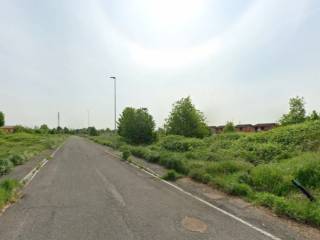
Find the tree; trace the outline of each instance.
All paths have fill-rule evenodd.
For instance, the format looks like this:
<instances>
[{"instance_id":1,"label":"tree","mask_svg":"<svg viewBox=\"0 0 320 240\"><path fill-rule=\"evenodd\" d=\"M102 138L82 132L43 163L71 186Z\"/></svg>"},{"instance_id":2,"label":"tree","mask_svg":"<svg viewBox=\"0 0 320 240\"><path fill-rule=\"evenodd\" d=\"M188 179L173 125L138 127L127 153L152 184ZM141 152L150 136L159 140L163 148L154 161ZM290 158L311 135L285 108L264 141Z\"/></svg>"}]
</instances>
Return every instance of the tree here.
<instances>
[{"instance_id":1,"label":"tree","mask_svg":"<svg viewBox=\"0 0 320 240\"><path fill-rule=\"evenodd\" d=\"M227 123L223 129L223 132L226 133L231 133L236 131L235 127L233 123L234 122L227 122Z\"/></svg>"},{"instance_id":2,"label":"tree","mask_svg":"<svg viewBox=\"0 0 320 240\"><path fill-rule=\"evenodd\" d=\"M95 127L88 127L88 134L91 136L98 136L98 132Z\"/></svg>"},{"instance_id":3,"label":"tree","mask_svg":"<svg viewBox=\"0 0 320 240\"><path fill-rule=\"evenodd\" d=\"M5 122L5 118L4 113L0 111L0 127L4 126Z\"/></svg>"},{"instance_id":4,"label":"tree","mask_svg":"<svg viewBox=\"0 0 320 240\"><path fill-rule=\"evenodd\" d=\"M125 138L129 142L136 144L150 143L155 140L156 135L154 130L155 128L155 123L152 116L148 112L147 108L141 108L137 109L128 107L123 110L123 111L118 121L118 131L119 135Z\"/></svg>"},{"instance_id":5,"label":"tree","mask_svg":"<svg viewBox=\"0 0 320 240\"><path fill-rule=\"evenodd\" d=\"M196 109L192 102L190 97L186 97L188 98L183 98L175 103L171 112L169 116L166 120L165 127L166 133L169 134L180 135L188 137L195 137L202 138L210 134L210 130L206 124L205 119L203 113Z\"/></svg>"},{"instance_id":6,"label":"tree","mask_svg":"<svg viewBox=\"0 0 320 240\"><path fill-rule=\"evenodd\" d=\"M296 96L298 97L291 98L289 101L289 106L290 106L288 114L284 114L280 120L280 123L283 125L295 124L303 122L306 120L306 117L305 102L303 97Z\"/></svg>"},{"instance_id":7,"label":"tree","mask_svg":"<svg viewBox=\"0 0 320 240\"><path fill-rule=\"evenodd\" d=\"M307 117L307 120L313 121L318 120L320 120L320 117L318 113L314 110L313 110L311 114Z\"/></svg>"}]
</instances>

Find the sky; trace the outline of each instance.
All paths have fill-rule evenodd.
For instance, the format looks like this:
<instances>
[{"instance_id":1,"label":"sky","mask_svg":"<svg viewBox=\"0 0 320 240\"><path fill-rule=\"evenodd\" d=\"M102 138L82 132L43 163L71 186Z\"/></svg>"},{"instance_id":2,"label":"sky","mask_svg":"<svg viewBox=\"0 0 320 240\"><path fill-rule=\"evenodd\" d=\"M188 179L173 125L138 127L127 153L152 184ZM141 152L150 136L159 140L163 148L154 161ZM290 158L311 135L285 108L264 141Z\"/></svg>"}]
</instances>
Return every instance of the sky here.
<instances>
[{"instance_id":1,"label":"sky","mask_svg":"<svg viewBox=\"0 0 320 240\"><path fill-rule=\"evenodd\" d=\"M170 111L173 103L183 97L190 96L196 107L204 113L209 125L221 125L228 121L236 123L251 123L276 122L287 111L289 98L299 95L305 98L307 111L315 110L320 111L320 1L316 0L129 0L57 0L53 1L31 0L0 0L0 111L5 112L7 125L17 124L32 127L45 123L52 127L57 127L57 113L60 112L61 125L71 128L88 127L88 111L90 116L89 124L98 128L113 128L113 81L110 76L117 76L117 101L118 114L126 107L146 107L153 116L158 127L162 126Z\"/></svg>"}]
</instances>

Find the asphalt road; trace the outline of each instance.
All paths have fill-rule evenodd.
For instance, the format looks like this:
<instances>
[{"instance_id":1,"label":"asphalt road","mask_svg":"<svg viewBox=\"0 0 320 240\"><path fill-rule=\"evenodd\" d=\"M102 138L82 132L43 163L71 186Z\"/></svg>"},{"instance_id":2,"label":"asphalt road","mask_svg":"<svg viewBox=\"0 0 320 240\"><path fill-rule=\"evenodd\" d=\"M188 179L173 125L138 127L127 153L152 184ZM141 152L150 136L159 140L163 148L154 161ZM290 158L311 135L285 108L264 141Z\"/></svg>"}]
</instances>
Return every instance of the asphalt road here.
<instances>
[{"instance_id":1,"label":"asphalt road","mask_svg":"<svg viewBox=\"0 0 320 240\"><path fill-rule=\"evenodd\" d=\"M123 240L138 239L171 239L208 239L227 240L231 239L244 240L257 240L270 238L189 196L184 194L140 170L105 153L103 147L87 141L78 137L71 137L55 156L38 174L24 190L24 197L8 209L0 218L0 240L7 240L21 239L28 240L94 240L119 239Z\"/></svg>"}]
</instances>

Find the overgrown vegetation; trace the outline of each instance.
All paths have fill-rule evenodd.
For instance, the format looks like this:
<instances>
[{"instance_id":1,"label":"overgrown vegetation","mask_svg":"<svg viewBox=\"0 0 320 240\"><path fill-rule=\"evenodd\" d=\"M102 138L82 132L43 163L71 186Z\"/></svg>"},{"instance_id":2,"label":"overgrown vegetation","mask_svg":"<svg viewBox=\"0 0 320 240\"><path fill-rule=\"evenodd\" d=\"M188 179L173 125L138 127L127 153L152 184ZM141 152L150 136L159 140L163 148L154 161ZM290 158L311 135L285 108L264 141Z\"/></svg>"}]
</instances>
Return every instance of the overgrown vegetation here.
<instances>
[{"instance_id":1,"label":"overgrown vegetation","mask_svg":"<svg viewBox=\"0 0 320 240\"><path fill-rule=\"evenodd\" d=\"M127 149L132 155L143 158L147 161L160 164L171 170L163 178L174 181L178 175L188 176L196 180L216 187L230 194L241 196L249 201L271 208L275 213L287 216L300 221L320 226L320 157L319 153L320 147L320 121L316 120L297 124L279 127L267 132L253 133L246 134L242 133L225 133L204 138L190 138L174 135L162 135L157 142L146 146L129 145L119 136L112 134L99 136L93 138L96 142L104 144L117 149ZM292 179L298 179L319 201L311 202L297 189L291 183Z\"/></svg>"},{"instance_id":2,"label":"overgrown vegetation","mask_svg":"<svg viewBox=\"0 0 320 240\"><path fill-rule=\"evenodd\" d=\"M13 134L8 134L0 133L0 176L6 174L10 172L14 166L23 164L25 162L35 155L46 149L54 148L55 147L62 142L65 137L64 135L59 135L41 134L21 132L18 132Z\"/></svg>"},{"instance_id":3,"label":"overgrown vegetation","mask_svg":"<svg viewBox=\"0 0 320 240\"><path fill-rule=\"evenodd\" d=\"M8 202L13 201L17 190L20 186L20 184L15 180L8 179L1 182L0 183L0 209L6 205Z\"/></svg>"}]
</instances>

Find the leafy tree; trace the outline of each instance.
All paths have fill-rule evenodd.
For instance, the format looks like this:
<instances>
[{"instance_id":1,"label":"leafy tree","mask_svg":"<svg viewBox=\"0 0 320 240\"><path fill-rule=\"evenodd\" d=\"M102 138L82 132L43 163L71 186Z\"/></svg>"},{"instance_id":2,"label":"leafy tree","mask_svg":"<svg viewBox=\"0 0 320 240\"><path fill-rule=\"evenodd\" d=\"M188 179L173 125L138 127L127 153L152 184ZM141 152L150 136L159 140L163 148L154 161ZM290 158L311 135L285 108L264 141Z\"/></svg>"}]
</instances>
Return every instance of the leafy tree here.
<instances>
[{"instance_id":1,"label":"leafy tree","mask_svg":"<svg viewBox=\"0 0 320 240\"><path fill-rule=\"evenodd\" d=\"M147 108L141 108L137 109L128 107L123 110L123 111L118 121L118 132L120 136L124 137L127 141L135 144L150 143L155 140L156 135L154 130L155 128L155 123L152 116L148 112Z\"/></svg>"},{"instance_id":2,"label":"leafy tree","mask_svg":"<svg viewBox=\"0 0 320 240\"><path fill-rule=\"evenodd\" d=\"M233 122L227 122L227 123L224 128L223 131L225 133L231 133L236 131L236 129Z\"/></svg>"},{"instance_id":3,"label":"leafy tree","mask_svg":"<svg viewBox=\"0 0 320 240\"><path fill-rule=\"evenodd\" d=\"M95 127L88 127L88 134L91 136L98 136L98 132Z\"/></svg>"},{"instance_id":4,"label":"leafy tree","mask_svg":"<svg viewBox=\"0 0 320 240\"><path fill-rule=\"evenodd\" d=\"M318 120L320 120L320 116L314 109L311 114L307 117L307 120L313 121Z\"/></svg>"},{"instance_id":5,"label":"leafy tree","mask_svg":"<svg viewBox=\"0 0 320 240\"><path fill-rule=\"evenodd\" d=\"M210 130L206 124L205 119L203 113L196 109L192 102L190 97L186 97L188 98L183 98L175 103L171 112L168 119L166 119L165 128L167 134L181 135L188 137L195 137L202 138L210 134Z\"/></svg>"},{"instance_id":6,"label":"leafy tree","mask_svg":"<svg viewBox=\"0 0 320 240\"><path fill-rule=\"evenodd\" d=\"M5 118L4 113L0 111L0 127L4 126L5 122Z\"/></svg>"},{"instance_id":7,"label":"leafy tree","mask_svg":"<svg viewBox=\"0 0 320 240\"><path fill-rule=\"evenodd\" d=\"M40 127L40 132L43 133L49 133L50 129L49 128L46 124L42 124Z\"/></svg>"},{"instance_id":8,"label":"leafy tree","mask_svg":"<svg viewBox=\"0 0 320 240\"><path fill-rule=\"evenodd\" d=\"M296 96L298 97L291 98L289 101L289 106L290 106L288 114L284 114L280 120L280 123L283 125L295 124L303 122L306 120L306 117L305 102L303 97Z\"/></svg>"},{"instance_id":9,"label":"leafy tree","mask_svg":"<svg viewBox=\"0 0 320 240\"><path fill-rule=\"evenodd\" d=\"M70 130L66 127L64 127L63 132L63 133L68 134L70 133Z\"/></svg>"}]
</instances>

